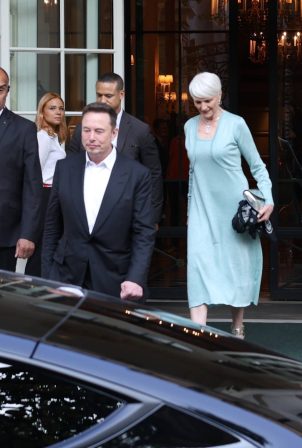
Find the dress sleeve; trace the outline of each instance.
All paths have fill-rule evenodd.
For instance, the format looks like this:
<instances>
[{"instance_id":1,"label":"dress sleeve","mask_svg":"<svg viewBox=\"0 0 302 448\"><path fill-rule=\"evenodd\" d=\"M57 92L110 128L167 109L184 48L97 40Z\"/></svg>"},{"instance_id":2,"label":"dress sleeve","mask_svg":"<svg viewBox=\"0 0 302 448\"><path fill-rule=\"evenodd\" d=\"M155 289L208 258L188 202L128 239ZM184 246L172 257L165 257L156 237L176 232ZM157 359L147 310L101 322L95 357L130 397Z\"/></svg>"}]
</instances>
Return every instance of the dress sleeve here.
<instances>
[{"instance_id":1,"label":"dress sleeve","mask_svg":"<svg viewBox=\"0 0 302 448\"><path fill-rule=\"evenodd\" d=\"M266 166L262 160L257 149L251 133L244 119L242 117L239 122L237 136L237 141L239 149L242 155L248 164L253 177L256 180L258 189L259 189L265 199L265 204L274 204L272 193L272 184Z\"/></svg>"},{"instance_id":2,"label":"dress sleeve","mask_svg":"<svg viewBox=\"0 0 302 448\"><path fill-rule=\"evenodd\" d=\"M39 151L39 155L41 167L42 172L44 168L50 151L50 138L47 134L46 132L40 131L39 131L37 135L38 139Z\"/></svg>"}]
</instances>

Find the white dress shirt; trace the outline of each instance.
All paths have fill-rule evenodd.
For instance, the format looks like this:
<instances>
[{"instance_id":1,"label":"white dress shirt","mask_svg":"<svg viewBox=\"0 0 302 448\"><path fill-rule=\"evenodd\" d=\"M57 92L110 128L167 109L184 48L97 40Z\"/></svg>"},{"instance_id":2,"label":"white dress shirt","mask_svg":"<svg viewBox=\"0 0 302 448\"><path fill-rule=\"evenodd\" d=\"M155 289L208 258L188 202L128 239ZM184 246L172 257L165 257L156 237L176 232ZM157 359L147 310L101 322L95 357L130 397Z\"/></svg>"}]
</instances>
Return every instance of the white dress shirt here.
<instances>
[{"instance_id":1,"label":"white dress shirt","mask_svg":"<svg viewBox=\"0 0 302 448\"><path fill-rule=\"evenodd\" d=\"M109 155L101 162L97 164L90 160L86 151L86 162L84 178L84 200L89 231L91 233L93 229L109 180L116 158L116 150L114 146L113 149Z\"/></svg>"},{"instance_id":2,"label":"white dress shirt","mask_svg":"<svg viewBox=\"0 0 302 448\"><path fill-rule=\"evenodd\" d=\"M42 128L37 134L38 141L39 147L39 155L42 173L43 181L44 184L52 185L55 168L57 161L66 157L66 153L64 148L64 144L60 145L57 134L51 136Z\"/></svg>"}]
</instances>

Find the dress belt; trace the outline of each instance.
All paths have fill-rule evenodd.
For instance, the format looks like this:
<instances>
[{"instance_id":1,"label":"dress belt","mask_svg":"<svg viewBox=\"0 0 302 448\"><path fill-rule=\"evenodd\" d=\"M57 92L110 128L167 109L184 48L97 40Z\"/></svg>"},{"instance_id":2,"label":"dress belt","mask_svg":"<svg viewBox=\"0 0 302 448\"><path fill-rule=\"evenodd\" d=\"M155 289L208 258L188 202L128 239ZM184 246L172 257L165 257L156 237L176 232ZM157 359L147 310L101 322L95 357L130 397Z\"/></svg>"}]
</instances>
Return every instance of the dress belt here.
<instances>
[{"instance_id":1,"label":"dress belt","mask_svg":"<svg viewBox=\"0 0 302 448\"><path fill-rule=\"evenodd\" d=\"M52 184L43 183L43 188L51 188L52 186Z\"/></svg>"}]
</instances>

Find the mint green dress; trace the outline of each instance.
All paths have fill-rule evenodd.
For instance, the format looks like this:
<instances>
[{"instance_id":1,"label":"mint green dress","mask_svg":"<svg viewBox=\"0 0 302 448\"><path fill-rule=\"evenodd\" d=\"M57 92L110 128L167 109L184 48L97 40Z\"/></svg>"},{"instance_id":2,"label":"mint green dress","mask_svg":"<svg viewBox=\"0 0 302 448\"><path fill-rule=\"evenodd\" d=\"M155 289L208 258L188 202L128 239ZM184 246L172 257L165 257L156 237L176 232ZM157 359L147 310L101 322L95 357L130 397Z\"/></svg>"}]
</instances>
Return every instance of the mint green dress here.
<instances>
[{"instance_id":1,"label":"mint green dress","mask_svg":"<svg viewBox=\"0 0 302 448\"><path fill-rule=\"evenodd\" d=\"M261 192L267 204L273 204L270 179L265 165L261 159L247 125L242 117L223 111L218 123L215 136L210 140L201 139L197 132L200 115L196 116L188 120L185 125L186 147L190 163L188 203L188 257L187 270L188 300L190 308L203 304L209 305L224 304L236 307L244 307L258 302L263 262L261 244L259 237L255 240L247 233L239 234L233 230L231 222L237 210L239 201L243 199L243 190L248 188L248 181L242 170L241 155L246 160Z\"/></svg>"}]
</instances>

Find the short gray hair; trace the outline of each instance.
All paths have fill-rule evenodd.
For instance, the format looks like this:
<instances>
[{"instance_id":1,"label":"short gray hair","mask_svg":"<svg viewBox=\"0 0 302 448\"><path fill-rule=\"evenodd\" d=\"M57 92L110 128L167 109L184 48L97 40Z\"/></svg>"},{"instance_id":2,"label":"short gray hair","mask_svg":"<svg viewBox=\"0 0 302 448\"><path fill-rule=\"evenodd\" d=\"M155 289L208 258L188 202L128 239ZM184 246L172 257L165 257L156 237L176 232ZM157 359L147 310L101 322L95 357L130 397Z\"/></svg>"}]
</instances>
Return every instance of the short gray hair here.
<instances>
[{"instance_id":1,"label":"short gray hair","mask_svg":"<svg viewBox=\"0 0 302 448\"><path fill-rule=\"evenodd\" d=\"M222 94L222 90L220 78L216 74L208 72L202 72L196 75L195 75L189 85L189 90L191 97L196 98L211 98Z\"/></svg>"}]
</instances>

